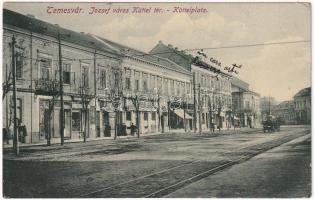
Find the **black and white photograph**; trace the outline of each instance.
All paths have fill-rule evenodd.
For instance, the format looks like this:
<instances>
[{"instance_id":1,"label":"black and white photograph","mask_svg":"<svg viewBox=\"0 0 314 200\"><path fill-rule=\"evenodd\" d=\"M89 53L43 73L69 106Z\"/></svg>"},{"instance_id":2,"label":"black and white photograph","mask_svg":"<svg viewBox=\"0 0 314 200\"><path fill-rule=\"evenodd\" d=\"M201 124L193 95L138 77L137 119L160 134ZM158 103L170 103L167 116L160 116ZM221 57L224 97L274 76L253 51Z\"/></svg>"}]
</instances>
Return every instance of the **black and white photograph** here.
<instances>
[{"instance_id":1,"label":"black and white photograph","mask_svg":"<svg viewBox=\"0 0 314 200\"><path fill-rule=\"evenodd\" d=\"M310 198L312 194L311 143L312 4L308 2L94 2L5 1L2 5L2 167L2 198Z\"/></svg>"}]
</instances>

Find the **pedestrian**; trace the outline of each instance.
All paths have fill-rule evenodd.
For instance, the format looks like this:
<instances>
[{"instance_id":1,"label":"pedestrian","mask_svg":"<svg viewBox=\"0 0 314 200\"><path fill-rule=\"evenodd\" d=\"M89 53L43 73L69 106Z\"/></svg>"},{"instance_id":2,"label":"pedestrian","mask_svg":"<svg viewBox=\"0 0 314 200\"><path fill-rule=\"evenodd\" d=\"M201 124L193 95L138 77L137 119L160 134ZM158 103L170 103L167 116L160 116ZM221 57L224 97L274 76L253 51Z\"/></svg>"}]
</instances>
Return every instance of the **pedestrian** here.
<instances>
[{"instance_id":1,"label":"pedestrian","mask_svg":"<svg viewBox=\"0 0 314 200\"><path fill-rule=\"evenodd\" d=\"M3 142L6 142L6 144L9 144L9 133L7 129L8 128L3 128Z\"/></svg>"},{"instance_id":2,"label":"pedestrian","mask_svg":"<svg viewBox=\"0 0 314 200\"><path fill-rule=\"evenodd\" d=\"M211 123L211 126L212 132L215 132L215 124L213 120Z\"/></svg>"},{"instance_id":3,"label":"pedestrian","mask_svg":"<svg viewBox=\"0 0 314 200\"><path fill-rule=\"evenodd\" d=\"M131 135L134 136L136 131L137 131L137 127L132 123L130 127L131 131Z\"/></svg>"},{"instance_id":4,"label":"pedestrian","mask_svg":"<svg viewBox=\"0 0 314 200\"><path fill-rule=\"evenodd\" d=\"M220 133L222 126L222 118L220 116L219 119L218 127L217 127Z\"/></svg>"},{"instance_id":5,"label":"pedestrian","mask_svg":"<svg viewBox=\"0 0 314 200\"><path fill-rule=\"evenodd\" d=\"M19 131L21 138L21 142L24 143L26 142L27 130L26 125L21 122L19 127Z\"/></svg>"}]
</instances>

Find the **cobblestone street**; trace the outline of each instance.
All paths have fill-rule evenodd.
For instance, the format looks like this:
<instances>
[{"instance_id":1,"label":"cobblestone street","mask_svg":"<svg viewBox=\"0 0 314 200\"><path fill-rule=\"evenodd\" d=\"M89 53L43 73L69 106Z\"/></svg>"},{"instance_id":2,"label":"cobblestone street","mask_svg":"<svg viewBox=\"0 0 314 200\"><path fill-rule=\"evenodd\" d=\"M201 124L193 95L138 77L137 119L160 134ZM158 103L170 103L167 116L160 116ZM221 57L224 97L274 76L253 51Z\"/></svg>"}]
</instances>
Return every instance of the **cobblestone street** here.
<instances>
[{"instance_id":1,"label":"cobblestone street","mask_svg":"<svg viewBox=\"0 0 314 200\"><path fill-rule=\"evenodd\" d=\"M15 157L9 148L4 150L4 196L9 197L151 197L162 197L190 184L213 174L218 171L223 171L234 165L242 163L254 156L292 140L309 134L309 127L282 127L282 132L264 133L260 130L242 131L229 131L218 133L180 133L148 136L137 139L137 138L113 140L102 140L85 143L68 143L63 147L56 145L49 147L40 146L22 147L20 157ZM214 194L208 194L203 197L214 197ZM184 197L185 195L174 195L171 197ZM197 193L188 195L197 198Z\"/></svg>"}]
</instances>

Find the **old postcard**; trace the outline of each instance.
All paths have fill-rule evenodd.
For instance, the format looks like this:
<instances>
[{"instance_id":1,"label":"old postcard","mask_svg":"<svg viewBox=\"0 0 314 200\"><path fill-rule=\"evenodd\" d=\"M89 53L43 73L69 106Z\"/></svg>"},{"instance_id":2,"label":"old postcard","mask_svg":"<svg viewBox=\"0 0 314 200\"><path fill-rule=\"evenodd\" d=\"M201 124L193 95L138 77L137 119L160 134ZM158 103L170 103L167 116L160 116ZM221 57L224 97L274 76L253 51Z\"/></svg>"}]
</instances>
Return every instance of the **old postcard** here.
<instances>
[{"instance_id":1,"label":"old postcard","mask_svg":"<svg viewBox=\"0 0 314 200\"><path fill-rule=\"evenodd\" d=\"M302 2L279 3L237 3L189 2L156 3L78 2L5 2L3 6L2 41L2 96L3 198L215 198L276 198L310 197L311 192L311 4Z\"/></svg>"}]
</instances>

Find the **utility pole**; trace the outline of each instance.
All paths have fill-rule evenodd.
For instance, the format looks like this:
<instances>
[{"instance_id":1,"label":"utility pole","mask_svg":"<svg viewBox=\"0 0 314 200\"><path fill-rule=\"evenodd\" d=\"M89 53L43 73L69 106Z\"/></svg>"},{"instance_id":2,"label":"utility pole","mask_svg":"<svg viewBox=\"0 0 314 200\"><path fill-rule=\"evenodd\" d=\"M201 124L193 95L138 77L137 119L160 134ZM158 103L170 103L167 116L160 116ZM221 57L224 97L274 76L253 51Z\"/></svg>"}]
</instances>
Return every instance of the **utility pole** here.
<instances>
[{"instance_id":1,"label":"utility pole","mask_svg":"<svg viewBox=\"0 0 314 200\"><path fill-rule=\"evenodd\" d=\"M268 104L269 104L268 107L268 115L270 115L270 96L267 98L269 99Z\"/></svg>"},{"instance_id":2,"label":"utility pole","mask_svg":"<svg viewBox=\"0 0 314 200\"><path fill-rule=\"evenodd\" d=\"M202 114L201 110L202 110L201 94L200 87L200 82L198 85L198 103L199 117L199 133L203 132L202 131Z\"/></svg>"},{"instance_id":3,"label":"utility pole","mask_svg":"<svg viewBox=\"0 0 314 200\"><path fill-rule=\"evenodd\" d=\"M13 35L12 40L12 66L13 90L13 108L14 110L13 115L14 127L13 125L14 130L14 134L13 147L14 151L17 157L19 155L18 138L17 122L17 118L16 117L17 113L16 100L17 102L16 95L16 65L15 50L15 46L16 40L15 42L15 38Z\"/></svg>"},{"instance_id":4,"label":"utility pole","mask_svg":"<svg viewBox=\"0 0 314 200\"><path fill-rule=\"evenodd\" d=\"M58 31L58 41L59 59L59 69L60 87L60 129L61 145L65 144L64 143L64 110L63 93L63 68L62 63L61 46L61 41L60 34Z\"/></svg>"},{"instance_id":5,"label":"utility pole","mask_svg":"<svg viewBox=\"0 0 314 200\"><path fill-rule=\"evenodd\" d=\"M209 106L208 104L209 108L209 126L211 132L212 129L212 109L211 102L211 98L209 95L208 102Z\"/></svg>"},{"instance_id":6,"label":"utility pole","mask_svg":"<svg viewBox=\"0 0 314 200\"><path fill-rule=\"evenodd\" d=\"M195 72L193 72L193 88L194 102L194 118L193 123L194 131L196 134L196 117L197 119L196 112L196 95L195 80Z\"/></svg>"},{"instance_id":7,"label":"utility pole","mask_svg":"<svg viewBox=\"0 0 314 200\"><path fill-rule=\"evenodd\" d=\"M183 103L184 117L184 127L185 133L187 131L186 124L186 109L187 103L186 102L188 101L186 101L184 102Z\"/></svg>"}]
</instances>

